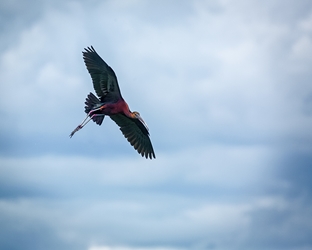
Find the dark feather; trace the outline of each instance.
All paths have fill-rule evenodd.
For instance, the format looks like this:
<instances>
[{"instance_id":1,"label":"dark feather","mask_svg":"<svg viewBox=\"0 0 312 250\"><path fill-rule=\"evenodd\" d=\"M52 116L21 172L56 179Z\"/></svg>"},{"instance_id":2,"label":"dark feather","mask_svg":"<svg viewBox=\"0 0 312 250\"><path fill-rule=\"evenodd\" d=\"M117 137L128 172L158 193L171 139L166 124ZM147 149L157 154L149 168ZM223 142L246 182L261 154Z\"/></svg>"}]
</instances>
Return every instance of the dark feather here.
<instances>
[{"instance_id":1,"label":"dark feather","mask_svg":"<svg viewBox=\"0 0 312 250\"><path fill-rule=\"evenodd\" d=\"M102 102L113 102L118 100L122 98L118 84L117 78L112 68L106 64L106 63L97 53L92 46L85 49L83 53L83 58L88 71L90 74L93 82L93 86L97 94L100 98Z\"/></svg>"},{"instance_id":2,"label":"dark feather","mask_svg":"<svg viewBox=\"0 0 312 250\"><path fill-rule=\"evenodd\" d=\"M85 104L85 111L87 114L93 109L100 107L102 104L98 98L92 93L89 93L89 94L86 99ZM105 116L104 115L102 116L94 116L92 119L96 124L101 125Z\"/></svg>"},{"instance_id":3,"label":"dark feather","mask_svg":"<svg viewBox=\"0 0 312 250\"><path fill-rule=\"evenodd\" d=\"M130 143L141 155L151 159L156 158L155 155L149 136L149 134L145 126L137 119L133 119L128 117L123 114L115 114L110 116L111 119L116 122L125 137Z\"/></svg>"}]
</instances>

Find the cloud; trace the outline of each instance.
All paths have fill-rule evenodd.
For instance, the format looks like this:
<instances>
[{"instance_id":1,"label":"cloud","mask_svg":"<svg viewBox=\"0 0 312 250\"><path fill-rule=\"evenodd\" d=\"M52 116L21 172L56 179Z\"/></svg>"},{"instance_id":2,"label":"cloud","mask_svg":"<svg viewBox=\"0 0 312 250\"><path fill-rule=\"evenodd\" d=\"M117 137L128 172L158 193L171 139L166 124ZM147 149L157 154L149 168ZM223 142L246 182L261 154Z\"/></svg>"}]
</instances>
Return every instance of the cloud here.
<instances>
[{"instance_id":1,"label":"cloud","mask_svg":"<svg viewBox=\"0 0 312 250\"><path fill-rule=\"evenodd\" d=\"M295 87L290 81L275 78L293 68L293 60L287 60L287 68L280 69L272 64L280 65L283 58L274 51L278 44L284 45L286 40L292 38L292 33L302 32L303 38L293 42L293 51L298 54L303 46L308 46L308 30L304 28L309 17L300 19L297 26L287 26L282 22L263 18L259 20L249 15L250 21L246 23L246 18L236 6L224 3L214 3L220 10L216 12L210 10L211 6L196 2L188 12L185 6L172 16L168 26L158 25L151 16L148 22L142 21L151 6L134 2L125 5L118 3L106 2L98 5L98 9L86 8L80 2L64 4L64 10L54 7L46 10L45 15L36 23L24 30L20 37L19 44L16 44L2 56L1 81L5 83L1 89L6 93L1 102L2 112L8 117L3 122L6 129L10 129L10 124L14 124L16 130L23 135L33 136L37 132L52 137L63 136L63 128L67 126L69 132L83 117L83 104L86 94L92 90L91 82L82 61L80 51L90 42L116 71L124 96L134 110L139 110L151 128L151 134L162 147L176 148L182 143L180 134L184 134L184 139L194 145L200 142L199 135L207 135L210 139L228 138L232 140L259 140L254 134L260 135L263 140L274 138L278 140L286 134L293 133L310 121L302 120L297 111L301 108L297 100L289 100L288 96ZM45 123L37 122L28 123L28 118L36 119L39 115ZM111 12L104 16L100 14L105 8L112 8ZM19 112L21 104L27 112ZM169 143L159 138L171 138ZM125 15L114 16L114 11ZM260 13L268 10L259 7ZM133 63L128 63L123 58L128 58ZM131 11L137 11L137 15L133 15ZM193 133L194 128L201 133ZM82 112L76 112L78 106ZM175 20L182 20L183 25ZM135 88L136 97L132 96ZM92 18L87 20L86 14ZM254 12L254 7L248 6Z\"/></svg>"},{"instance_id":2,"label":"cloud","mask_svg":"<svg viewBox=\"0 0 312 250\"><path fill-rule=\"evenodd\" d=\"M93 246L88 249L89 250L177 250L182 248L159 247L147 247L149 248L141 247L116 247L98 246Z\"/></svg>"},{"instance_id":3,"label":"cloud","mask_svg":"<svg viewBox=\"0 0 312 250\"><path fill-rule=\"evenodd\" d=\"M118 246L125 246L129 248L149 248L153 246L177 249L203 249L207 247L225 248L232 244L240 246L245 244L245 241L237 240L243 238L252 220L248 214L259 206L258 195L264 192L263 181L271 187L270 173L274 163L274 154L263 148L211 147L204 150L185 151L175 155L160 155L158 161L143 161L139 158L114 160L99 158L42 156L29 158L1 158L2 173L1 182L2 197L6 197L1 204L1 214L7 218L7 224L13 223L11 218L17 218L16 225L22 225L29 230L28 237L41 237L35 229L40 226L45 230L39 231L48 239L44 241L55 241L51 246L69 246L73 248L78 245L92 247L99 246L111 247ZM11 227L9 233L15 236L24 232ZM273 204L276 198L272 198Z\"/></svg>"},{"instance_id":4,"label":"cloud","mask_svg":"<svg viewBox=\"0 0 312 250\"><path fill-rule=\"evenodd\" d=\"M0 211L1 229L0 246L9 249L40 249L49 247L53 249L152 249L180 250L189 249L303 249L311 246L310 234L311 188L310 184L312 91L311 86L311 20L312 6L310 1L211 1L150 2L138 1L91 1L34 1L30 10L17 1L1 3L7 14L1 16L1 25L0 74L0 132ZM138 110L149 126L157 159L152 161L142 160L124 138L115 124L107 117L101 127L91 123L71 139L67 136L84 117L84 98L93 89L91 80L82 59L81 51L91 44L116 72L123 96L132 110Z\"/></svg>"},{"instance_id":5,"label":"cloud","mask_svg":"<svg viewBox=\"0 0 312 250\"><path fill-rule=\"evenodd\" d=\"M220 244L230 233L235 238L234 231L238 224L242 224L241 218L246 221L245 214L250 205L246 204L233 204L226 201L235 190L246 190L240 194L248 197L259 189L262 175L264 179L268 170L262 170L261 158L271 158L269 151L256 149L251 153L249 148L219 148L211 147L203 151L183 152L174 156L160 155L158 162L126 159L116 160L88 158L46 156L29 158L1 158L2 173L1 186L3 200L1 214L7 218L16 218L18 215L17 225L23 225L30 230L29 235L36 235L35 226L39 224L45 229L42 233L57 243L52 244L68 245L74 246L78 243L85 246L118 245L132 246L147 245L162 245L169 248L188 248L194 245ZM12 227L9 232L15 235L21 232ZM207 235L220 240L205 241ZM254 164L251 158L260 160L259 164ZM7 219L7 223L12 223L11 219ZM220 156L226 157L221 160Z\"/></svg>"}]
</instances>

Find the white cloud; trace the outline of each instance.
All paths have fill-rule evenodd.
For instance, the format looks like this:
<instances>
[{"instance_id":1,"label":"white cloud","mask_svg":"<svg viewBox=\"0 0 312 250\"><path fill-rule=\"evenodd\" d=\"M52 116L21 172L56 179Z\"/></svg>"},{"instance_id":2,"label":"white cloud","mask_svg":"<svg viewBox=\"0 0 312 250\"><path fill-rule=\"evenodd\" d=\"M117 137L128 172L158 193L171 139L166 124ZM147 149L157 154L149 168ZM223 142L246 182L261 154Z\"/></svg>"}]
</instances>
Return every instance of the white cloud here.
<instances>
[{"instance_id":1,"label":"white cloud","mask_svg":"<svg viewBox=\"0 0 312 250\"><path fill-rule=\"evenodd\" d=\"M183 250L183 248L179 248L163 247L122 247L122 246L120 247L116 246L118 247L101 246L93 246L88 249L89 250Z\"/></svg>"},{"instance_id":2,"label":"white cloud","mask_svg":"<svg viewBox=\"0 0 312 250\"><path fill-rule=\"evenodd\" d=\"M294 44L293 49L294 56L299 57L301 57L305 59L311 58L312 54L312 41L310 37L311 36L306 36L299 38L297 42Z\"/></svg>"},{"instance_id":3,"label":"white cloud","mask_svg":"<svg viewBox=\"0 0 312 250\"><path fill-rule=\"evenodd\" d=\"M182 249L201 249L210 244L224 245L223 241L241 244L235 240L247 231L249 218L246 214L252 207L253 203L235 200L238 190L245 190L244 195L249 196L261 187L263 181L270 184L271 151L261 148L219 147L162 155L155 161L146 161L139 158L114 160L101 158L46 156L20 159L1 157L0 162L2 167L1 184L15 191L6 195L20 198L2 202L1 213L10 218L20 214L20 220L26 227L30 227L28 219L32 218L33 224L42 223L53 229L62 241L88 243L90 248L123 246L136 250L136 245L145 246L149 250L151 245L166 249L181 249L174 246L180 245ZM232 203L225 200L224 196L233 196Z\"/></svg>"},{"instance_id":4,"label":"white cloud","mask_svg":"<svg viewBox=\"0 0 312 250\"><path fill-rule=\"evenodd\" d=\"M43 185L51 190L57 187L71 185L62 191L58 189L60 193L69 191L70 193L76 189L82 189L79 186L80 181L86 182L91 190L101 187L155 187L166 184L172 183L172 185L191 185L200 186L211 185L220 188L239 188L251 185L259 185L270 171L270 166L274 165L275 155L271 148L255 147L235 147L216 145L212 145L205 148L199 148L189 149L173 154L159 154L157 160L153 161L148 161L144 160L138 156L133 158L112 159L84 157L72 157L46 156L17 159L13 158L1 158L0 161L3 168L3 181L17 182L27 185ZM25 172L19 172L18 169L22 166ZM58 183L53 182L57 179Z\"/></svg>"},{"instance_id":5,"label":"white cloud","mask_svg":"<svg viewBox=\"0 0 312 250\"><path fill-rule=\"evenodd\" d=\"M271 52L278 45L291 36L292 30L283 23L271 23L269 19L257 19L249 15L250 23L246 21L239 8L226 2L215 3L216 7L202 2L195 2L193 8L173 17L182 22L172 22L165 27L152 21L144 22L145 13L151 6L134 1L122 7L119 3L106 2L101 4L95 9L89 7L85 9L83 3L66 3L64 9L56 8L49 9L37 23L24 29L19 41L2 55L1 81L5 83L1 88L6 94L1 100L1 109L13 120L5 123L8 128L12 122L22 134L38 132L54 135L62 132L62 128L78 123L82 119L84 98L88 92L92 90L92 84L83 64L80 52L83 47L93 44L100 54L116 71L123 94L133 110L139 110L152 129L151 134L159 140L161 133L166 137L172 136L172 142L179 141L179 133L188 136L190 128L194 128L202 134L215 134L221 136L241 135L242 130L249 139L257 133L267 138L295 131L293 126L286 127L288 117L296 116L292 120L298 119L296 110L289 109L287 93L280 91L285 83L277 82L272 72L270 60L274 59L278 65L280 58L273 58ZM305 55L309 44L309 38L305 36L294 45L295 54ZM29 121L39 115L44 123ZM305 22L296 28L306 27ZM197 136L186 139L192 142ZM136 8L138 15L131 14ZM26 112L20 112L21 105ZM111 11L105 12L108 7Z\"/></svg>"}]
</instances>

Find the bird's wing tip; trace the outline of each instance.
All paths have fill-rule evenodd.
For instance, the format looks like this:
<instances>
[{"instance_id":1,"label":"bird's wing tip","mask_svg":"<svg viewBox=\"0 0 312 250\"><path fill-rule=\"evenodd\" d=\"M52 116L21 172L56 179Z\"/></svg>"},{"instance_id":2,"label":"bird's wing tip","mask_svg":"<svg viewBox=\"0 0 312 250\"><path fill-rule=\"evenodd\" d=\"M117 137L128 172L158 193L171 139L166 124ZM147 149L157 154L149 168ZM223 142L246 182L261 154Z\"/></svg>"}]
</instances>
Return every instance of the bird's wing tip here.
<instances>
[{"instance_id":1,"label":"bird's wing tip","mask_svg":"<svg viewBox=\"0 0 312 250\"><path fill-rule=\"evenodd\" d=\"M83 49L86 50L81 52L83 53L90 52L88 53L92 52L96 52L93 46L91 46L93 45L89 46Z\"/></svg>"}]
</instances>

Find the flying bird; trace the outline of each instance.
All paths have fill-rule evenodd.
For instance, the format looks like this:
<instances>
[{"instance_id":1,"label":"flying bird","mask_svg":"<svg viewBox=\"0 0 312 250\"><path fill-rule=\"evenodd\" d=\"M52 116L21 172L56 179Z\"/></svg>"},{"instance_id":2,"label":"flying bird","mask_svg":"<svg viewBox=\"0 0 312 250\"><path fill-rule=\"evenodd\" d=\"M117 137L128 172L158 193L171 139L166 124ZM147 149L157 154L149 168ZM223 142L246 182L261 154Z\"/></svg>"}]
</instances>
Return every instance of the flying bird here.
<instances>
[{"instance_id":1,"label":"flying bird","mask_svg":"<svg viewBox=\"0 0 312 250\"><path fill-rule=\"evenodd\" d=\"M98 97L91 93L87 96L85 103L85 112L87 115L80 125L70 134L70 138L78 131L84 127L92 119L96 124L101 125L105 116L109 116L120 128L121 131L125 137L136 150L144 157L152 159L152 158L156 158L151 141L149 137L149 130L147 125L137 111L131 112L128 105L122 97L116 76L112 68L100 57L92 46L87 48L83 52L83 57L86 67L92 78L93 86Z\"/></svg>"}]
</instances>

